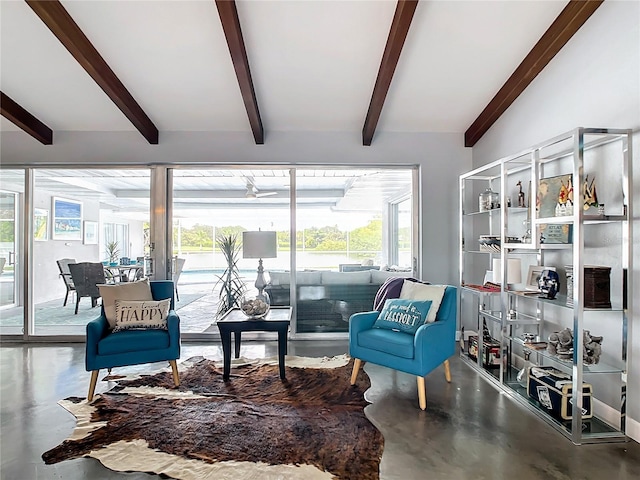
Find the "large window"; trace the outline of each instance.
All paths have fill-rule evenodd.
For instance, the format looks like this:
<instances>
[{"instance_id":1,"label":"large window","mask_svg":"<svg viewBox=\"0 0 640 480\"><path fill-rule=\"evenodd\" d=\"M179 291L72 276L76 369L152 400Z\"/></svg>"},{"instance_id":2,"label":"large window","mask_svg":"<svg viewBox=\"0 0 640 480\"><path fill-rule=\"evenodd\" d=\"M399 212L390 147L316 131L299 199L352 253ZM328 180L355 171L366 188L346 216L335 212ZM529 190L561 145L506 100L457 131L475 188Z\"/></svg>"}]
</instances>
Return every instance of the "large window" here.
<instances>
[{"instance_id":1,"label":"large window","mask_svg":"<svg viewBox=\"0 0 640 480\"><path fill-rule=\"evenodd\" d=\"M172 279L176 284L176 307L185 339L219 332L215 324L219 307L220 278L227 264L215 241L223 235L235 235L241 240L243 232L260 230L276 232L277 255L262 259L272 305L293 307L292 334L346 333L350 314L370 309L378 286L389 276L412 276L415 253L413 197L414 168L219 168L165 167L131 169L73 169L39 168L22 171L2 170L0 205L0 287L0 326L14 329L3 333L23 333L25 310L31 326L25 330L30 335L83 335L86 323L99 315L99 303L82 296L76 313L77 295L65 264L87 262L103 264L106 281L125 281L120 260L141 261L145 268L128 277L129 281L143 274L153 279ZM259 260L239 253L237 268L247 290L255 289ZM32 303L26 310L22 300L21 261L20 246L27 245L33 274L28 279ZM33 239L25 243L20 219L26 207L31 215ZM24 198L24 191L33 191L30 199ZM155 214L150 215L152 200Z\"/></svg>"}]
</instances>

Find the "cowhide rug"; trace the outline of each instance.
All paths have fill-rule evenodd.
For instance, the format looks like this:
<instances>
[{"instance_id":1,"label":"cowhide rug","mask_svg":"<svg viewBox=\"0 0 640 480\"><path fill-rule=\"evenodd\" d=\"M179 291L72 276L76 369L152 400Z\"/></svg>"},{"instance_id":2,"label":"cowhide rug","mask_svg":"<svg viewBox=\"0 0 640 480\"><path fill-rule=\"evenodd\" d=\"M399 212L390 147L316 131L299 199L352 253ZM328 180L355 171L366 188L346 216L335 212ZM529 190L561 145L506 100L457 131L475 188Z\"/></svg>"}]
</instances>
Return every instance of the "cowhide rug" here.
<instances>
[{"instance_id":1,"label":"cowhide rug","mask_svg":"<svg viewBox=\"0 0 640 480\"><path fill-rule=\"evenodd\" d=\"M174 388L170 371L129 379L119 379L117 385L88 404L85 399L71 397L59 403L77 417L77 425L71 437L42 456L47 464L84 456L96 458L108 468L118 471L139 471L160 474L178 479L344 479L378 479L384 438L364 415L364 392L371 384L362 371L355 387L348 384L353 361L344 356L320 359L287 356L286 381L280 381L276 358L233 366L231 380L223 382L221 364L198 356L181 363L181 387Z\"/></svg>"}]
</instances>

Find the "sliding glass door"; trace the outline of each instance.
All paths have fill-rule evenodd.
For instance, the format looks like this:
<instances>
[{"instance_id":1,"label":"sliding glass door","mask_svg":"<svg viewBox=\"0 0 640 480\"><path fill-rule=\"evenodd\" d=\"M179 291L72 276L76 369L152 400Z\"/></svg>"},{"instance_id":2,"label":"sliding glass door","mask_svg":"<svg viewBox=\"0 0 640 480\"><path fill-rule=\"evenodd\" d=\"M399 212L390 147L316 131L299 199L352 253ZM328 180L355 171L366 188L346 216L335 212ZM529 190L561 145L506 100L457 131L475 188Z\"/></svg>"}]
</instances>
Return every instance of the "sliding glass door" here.
<instances>
[{"instance_id":1,"label":"sliding glass door","mask_svg":"<svg viewBox=\"0 0 640 480\"><path fill-rule=\"evenodd\" d=\"M24 204L23 200L25 180L25 174L23 170L2 170L0 177L0 334L16 334L21 335L23 331L24 308L22 282L22 233Z\"/></svg>"},{"instance_id":2,"label":"sliding glass door","mask_svg":"<svg viewBox=\"0 0 640 480\"><path fill-rule=\"evenodd\" d=\"M142 274L143 264L137 265L137 258L143 258L148 250L147 240L149 216L150 174L148 169L34 169L33 205L34 211L33 275L31 284L34 307L34 335L59 336L84 335L87 323L100 315L100 301L93 301L88 295L97 283L119 282L136 278L136 272ZM87 285L83 279L73 278L66 264L82 262L102 264L104 275Z\"/></svg>"},{"instance_id":3,"label":"sliding glass door","mask_svg":"<svg viewBox=\"0 0 640 480\"><path fill-rule=\"evenodd\" d=\"M242 247L242 233L249 231L276 231L278 240L276 257L263 259L265 270L277 269L288 270L290 254L289 242L290 214L290 169L171 169L171 181L173 185L172 220L172 277L177 283L178 300L176 304L181 317L181 332L189 334L218 334L215 319L221 315L220 296L223 274L228 266L223 252L220 247L220 241L225 238L235 239L237 247L237 270L248 291L254 290L257 276L258 259L244 257Z\"/></svg>"},{"instance_id":4,"label":"sliding glass door","mask_svg":"<svg viewBox=\"0 0 640 480\"><path fill-rule=\"evenodd\" d=\"M352 313L372 310L374 297L381 284L390 276L412 276L413 241L410 227L413 169L298 169L296 173L296 303L296 332L300 334L347 332L349 319ZM398 215L401 197L406 211L406 215Z\"/></svg>"}]
</instances>

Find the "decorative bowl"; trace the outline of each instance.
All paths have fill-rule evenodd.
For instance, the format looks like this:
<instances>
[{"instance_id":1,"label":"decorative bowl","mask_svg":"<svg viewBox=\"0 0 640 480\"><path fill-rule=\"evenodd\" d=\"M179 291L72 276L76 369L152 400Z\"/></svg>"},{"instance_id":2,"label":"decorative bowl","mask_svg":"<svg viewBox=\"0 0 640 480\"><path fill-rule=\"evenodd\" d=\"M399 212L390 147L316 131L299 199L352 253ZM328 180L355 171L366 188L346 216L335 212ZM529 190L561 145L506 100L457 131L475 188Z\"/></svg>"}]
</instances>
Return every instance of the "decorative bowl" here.
<instances>
[{"instance_id":1,"label":"decorative bowl","mask_svg":"<svg viewBox=\"0 0 640 480\"><path fill-rule=\"evenodd\" d=\"M262 293L263 294L251 295L246 295L242 297L240 304L240 310L246 315L248 319L252 319L256 320L264 318L270 310L270 300L268 294Z\"/></svg>"},{"instance_id":2,"label":"decorative bowl","mask_svg":"<svg viewBox=\"0 0 640 480\"><path fill-rule=\"evenodd\" d=\"M116 266L118 266L118 262L111 262L110 261L109 266L115 267Z\"/></svg>"}]
</instances>

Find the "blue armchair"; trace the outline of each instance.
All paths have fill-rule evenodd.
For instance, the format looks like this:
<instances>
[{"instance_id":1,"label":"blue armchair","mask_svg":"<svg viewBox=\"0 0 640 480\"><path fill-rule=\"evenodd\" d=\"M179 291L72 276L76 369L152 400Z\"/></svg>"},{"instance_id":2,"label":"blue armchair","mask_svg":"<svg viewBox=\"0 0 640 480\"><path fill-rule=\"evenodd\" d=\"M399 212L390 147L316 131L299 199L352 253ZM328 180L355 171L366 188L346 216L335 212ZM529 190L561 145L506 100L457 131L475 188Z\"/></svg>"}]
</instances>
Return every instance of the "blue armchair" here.
<instances>
[{"instance_id":1,"label":"blue armchair","mask_svg":"<svg viewBox=\"0 0 640 480\"><path fill-rule=\"evenodd\" d=\"M426 410L426 399L425 376L441 364L444 364L446 381L451 381L448 359L455 353L455 340L457 317L457 293L455 287L447 285L435 322L421 325L414 335L372 327L378 316L378 311L358 313L351 316L349 326L349 353L355 360L350 383L355 384L362 361L374 363L417 376L419 403L422 410Z\"/></svg>"},{"instance_id":2,"label":"blue armchair","mask_svg":"<svg viewBox=\"0 0 640 480\"><path fill-rule=\"evenodd\" d=\"M168 360L172 369L174 384L179 387L179 378L176 361L180 356L180 337L179 318L174 309L174 285L172 281L151 281L150 286L154 300L161 300L171 298L170 310L167 319L167 330L150 329L146 330L128 330L112 333L109 329L109 325L103 310L100 316L87 324L86 332L86 370L91 372L91 377L87 400L92 401L98 376L100 369L148 363Z\"/></svg>"}]
</instances>

